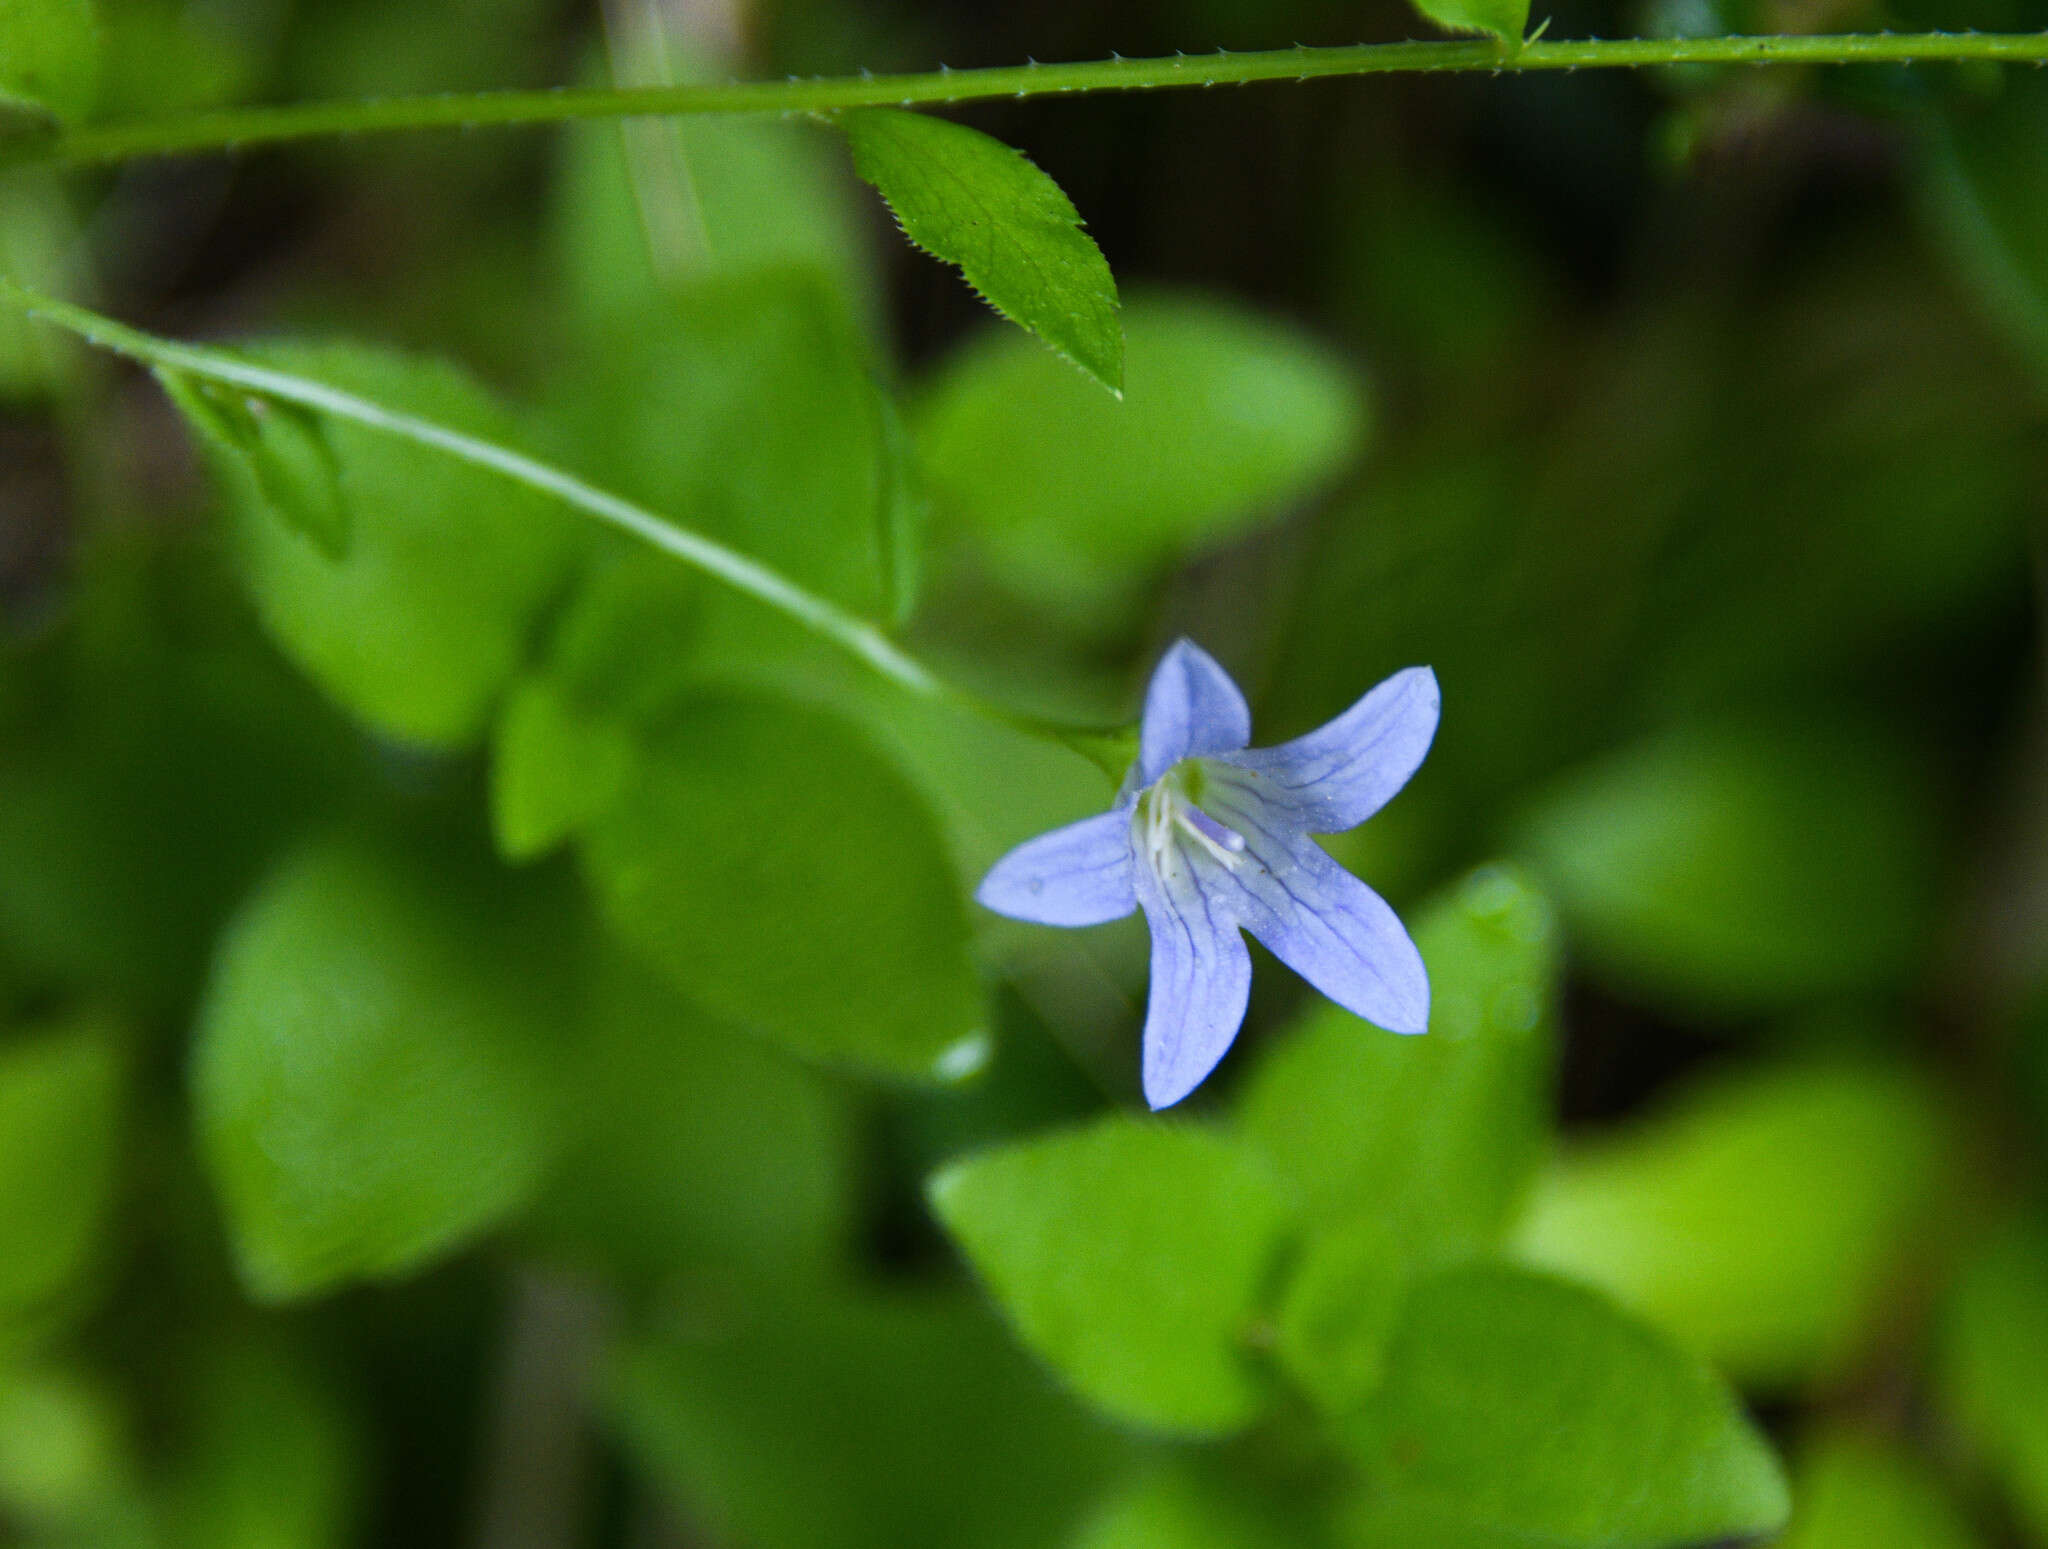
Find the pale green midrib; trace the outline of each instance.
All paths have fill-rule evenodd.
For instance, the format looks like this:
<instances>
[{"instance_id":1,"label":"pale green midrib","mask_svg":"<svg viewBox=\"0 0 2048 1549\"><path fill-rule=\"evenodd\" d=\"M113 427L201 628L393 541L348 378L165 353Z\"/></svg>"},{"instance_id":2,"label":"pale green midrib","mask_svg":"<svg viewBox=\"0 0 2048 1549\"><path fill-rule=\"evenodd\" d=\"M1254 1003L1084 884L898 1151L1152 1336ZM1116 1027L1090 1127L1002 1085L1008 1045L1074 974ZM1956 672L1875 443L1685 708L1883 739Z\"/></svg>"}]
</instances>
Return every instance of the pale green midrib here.
<instances>
[{"instance_id":1,"label":"pale green midrib","mask_svg":"<svg viewBox=\"0 0 2048 1549\"><path fill-rule=\"evenodd\" d=\"M0 276L0 300L97 345L146 365L223 383L369 427L435 449L548 494L726 583L849 651L899 685L923 697L961 700L962 694L905 653L871 625L742 554L564 472L504 446L416 418L330 386L207 350L158 339L75 305L41 295Z\"/></svg>"},{"instance_id":2,"label":"pale green midrib","mask_svg":"<svg viewBox=\"0 0 2048 1549\"><path fill-rule=\"evenodd\" d=\"M1183 88L1399 72L1460 71L1516 72L1735 63L1837 65L1967 60L2048 63L2048 32L2013 34L1971 33L1869 34L1616 40L1536 40L1512 52L1489 40L1397 43L1160 57L715 85L488 92L212 110L157 119L88 126L47 138L26 140L6 153L14 159L87 164L238 148L328 135L694 114L829 112L857 107L960 103L993 98L1057 96L1085 92Z\"/></svg>"}]
</instances>

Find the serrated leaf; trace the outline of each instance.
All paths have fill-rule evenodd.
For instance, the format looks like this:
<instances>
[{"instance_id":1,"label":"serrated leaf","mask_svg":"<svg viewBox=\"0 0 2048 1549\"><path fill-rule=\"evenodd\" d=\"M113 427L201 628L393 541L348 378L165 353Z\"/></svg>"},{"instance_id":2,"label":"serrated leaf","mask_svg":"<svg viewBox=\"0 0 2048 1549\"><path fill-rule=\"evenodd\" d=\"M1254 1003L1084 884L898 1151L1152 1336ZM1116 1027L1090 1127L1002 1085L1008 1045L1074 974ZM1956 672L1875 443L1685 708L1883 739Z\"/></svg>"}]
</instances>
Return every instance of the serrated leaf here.
<instances>
[{"instance_id":1,"label":"serrated leaf","mask_svg":"<svg viewBox=\"0 0 2048 1549\"><path fill-rule=\"evenodd\" d=\"M534 619L566 577L588 531L547 497L443 453L336 417L311 430L278 430L294 421L271 410L253 441L226 396L181 391L174 397L209 443L237 449L214 463L236 517L237 555L259 614L286 654L356 716L386 735L431 746L464 746L483 732L493 701L525 653ZM508 414L465 373L442 362L359 345L269 343L244 349L261 365L372 399L385 407L501 443L515 440ZM333 490L345 493L346 545L337 547L338 521L326 508L325 457L332 455Z\"/></svg>"},{"instance_id":2,"label":"serrated leaf","mask_svg":"<svg viewBox=\"0 0 2048 1549\"><path fill-rule=\"evenodd\" d=\"M1429 1032L1413 1039L1385 1034L1333 1005L1320 1004L1261 1063L1239 1109L1238 1128L1291 1185L1312 1217L1350 1231L1359 1219L1379 1221L1397 1249L1424 1265L1487 1249L1499 1240L1547 1145L1558 965L1555 932L1547 902L1522 875L1502 868L1484 868L1416 915L1415 937L1430 971L1433 1001Z\"/></svg>"},{"instance_id":3,"label":"serrated leaf","mask_svg":"<svg viewBox=\"0 0 2048 1549\"><path fill-rule=\"evenodd\" d=\"M1412 0L1416 10L1427 20L1449 32L1488 35L1498 40L1510 51L1519 51L1528 20L1529 0Z\"/></svg>"},{"instance_id":4,"label":"serrated leaf","mask_svg":"<svg viewBox=\"0 0 2048 1549\"><path fill-rule=\"evenodd\" d=\"M873 107L841 115L859 175L880 191L912 243L955 267L995 310L1035 335L1119 396L1123 387L1124 344L1114 279L1097 245L1082 231L1079 214L1055 182L1019 152L980 132L927 114Z\"/></svg>"},{"instance_id":5,"label":"serrated leaf","mask_svg":"<svg viewBox=\"0 0 2048 1549\"><path fill-rule=\"evenodd\" d=\"M0 0L0 97L15 97L47 108L64 120L83 118L92 108L99 81L101 45L99 20L93 0Z\"/></svg>"},{"instance_id":6,"label":"serrated leaf","mask_svg":"<svg viewBox=\"0 0 2048 1549\"><path fill-rule=\"evenodd\" d=\"M583 838L586 869L615 928L684 994L717 1016L755 1027L807 1055L912 1079L952 1079L977 1069L989 1050L986 1007L969 953L966 909L935 822L920 794L848 724L824 712L764 696L716 693L681 701L646 729L632 780Z\"/></svg>"},{"instance_id":7,"label":"serrated leaf","mask_svg":"<svg viewBox=\"0 0 2048 1549\"><path fill-rule=\"evenodd\" d=\"M1352 1540L1378 1548L1425 1543L1553 1546L1558 1549L1670 1549L1759 1536L1784 1525L1789 1496L1778 1463L1726 1384L1697 1360L1591 1291L1505 1267L1455 1269L1416 1286L1388 1351L1385 1384L1348 1430L1367 1479Z\"/></svg>"},{"instance_id":8,"label":"serrated leaf","mask_svg":"<svg viewBox=\"0 0 2048 1549\"><path fill-rule=\"evenodd\" d=\"M1952 1149L1937 1096L1914 1071L1875 1063L1835 1061L1747 1072L1703 1085L1617 1136L1580 1143L1547 1173L1518 1232L1519 1250L1531 1261L1603 1288L1749 1385L1779 1385L1839 1373L1871 1335L1904 1311L1894 1302L1917 1252L1924 1253L1933 1215L1953 1191Z\"/></svg>"},{"instance_id":9,"label":"serrated leaf","mask_svg":"<svg viewBox=\"0 0 2048 1549\"><path fill-rule=\"evenodd\" d=\"M0 1351L49 1319L92 1263L111 1201L120 1141L122 1063L114 1028L97 1018L19 1030L0 1040Z\"/></svg>"},{"instance_id":10,"label":"serrated leaf","mask_svg":"<svg viewBox=\"0 0 2048 1549\"><path fill-rule=\"evenodd\" d=\"M352 1280L401 1276L467 1243L525 1202L551 1150L556 1082L551 1049L568 1014L561 921L504 878L415 842L407 847L345 835L317 841L287 858L247 904L224 936L198 1029L193 1080L199 1147L224 1208L236 1260L250 1292L269 1301L308 1296Z\"/></svg>"},{"instance_id":11,"label":"serrated leaf","mask_svg":"<svg viewBox=\"0 0 2048 1549\"><path fill-rule=\"evenodd\" d=\"M1172 1433L1211 1434L1232 1431L1253 1419L1272 1396L1247 1358L1246 1338L1290 1215L1278 1186L1252 1156L1218 1135L1190 1127L1116 1117L1084 1129L997 1149L952 1165L933 1177L928 1191L935 1212L1027 1343L1083 1395L1118 1417Z\"/></svg>"}]
</instances>

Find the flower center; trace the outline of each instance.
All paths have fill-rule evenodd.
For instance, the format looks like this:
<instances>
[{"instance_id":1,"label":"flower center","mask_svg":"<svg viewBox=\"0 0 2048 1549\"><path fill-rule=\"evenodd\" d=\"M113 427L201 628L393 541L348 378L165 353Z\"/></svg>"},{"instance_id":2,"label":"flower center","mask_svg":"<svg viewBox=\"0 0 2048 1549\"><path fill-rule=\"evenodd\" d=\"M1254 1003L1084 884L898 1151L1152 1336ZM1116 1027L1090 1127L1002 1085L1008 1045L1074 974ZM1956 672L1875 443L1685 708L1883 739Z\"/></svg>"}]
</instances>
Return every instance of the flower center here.
<instances>
[{"instance_id":1,"label":"flower center","mask_svg":"<svg viewBox=\"0 0 2048 1549\"><path fill-rule=\"evenodd\" d=\"M1195 803L1194 794L1204 785L1203 771L1194 760L1175 765L1138 798L1136 824L1143 855L1158 876L1171 875L1178 838L1185 834L1226 868L1235 868L1247 845L1242 835L1213 818Z\"/></svg>"}]
</instances>

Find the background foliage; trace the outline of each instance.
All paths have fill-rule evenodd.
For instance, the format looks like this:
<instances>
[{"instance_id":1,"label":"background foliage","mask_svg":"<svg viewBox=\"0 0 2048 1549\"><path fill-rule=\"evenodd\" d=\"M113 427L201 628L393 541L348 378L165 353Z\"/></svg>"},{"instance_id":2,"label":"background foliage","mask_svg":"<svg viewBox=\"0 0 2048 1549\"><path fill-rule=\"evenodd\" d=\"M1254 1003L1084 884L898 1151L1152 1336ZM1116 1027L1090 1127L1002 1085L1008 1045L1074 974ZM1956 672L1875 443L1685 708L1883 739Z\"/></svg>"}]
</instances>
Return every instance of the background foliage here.
<instances>
[{"instance_id":1,"label":"background foliage","mask_svg":"<svg viewBox=\"0 0 2048 1549\"><path fill-rule=\"evenodd\" d=\"M1068 750L879 681L784 618L520 485L356 424L170 370L154 378L0 313L0 1542L40 1546L659 1545L1025 1549L2048 1545L2048 796L2037 626L2048 365L2048 89L2034 71L1966 66L1342 81L804 121L723 117L334 143L89 172L0 171L0 274L542 458L762 561L1020 713L1117 723L1164 643L1190 633L1247 684L1263 743L1315 726L1399 666L1435 666L1445 721L1414 786L1334 850L1403 909L1432 970L1432 1031L1397 1041L1320 1000L1262 955L1241 1043L1187 1110L1136 1116L1143 930L1038 931L974 911L971 885L1010 844L1104 805L1103 773ZM707 0L0 0L0 133L242 102L525 84L778 76L1399 38L1423 24L1372 0L1168 0L1107 6ZM1574 0L1552 36L2048 25L2017 0ZM1513 7L1460 2L1438 20L1515 37Z\"/></svg>"}]
</instances>

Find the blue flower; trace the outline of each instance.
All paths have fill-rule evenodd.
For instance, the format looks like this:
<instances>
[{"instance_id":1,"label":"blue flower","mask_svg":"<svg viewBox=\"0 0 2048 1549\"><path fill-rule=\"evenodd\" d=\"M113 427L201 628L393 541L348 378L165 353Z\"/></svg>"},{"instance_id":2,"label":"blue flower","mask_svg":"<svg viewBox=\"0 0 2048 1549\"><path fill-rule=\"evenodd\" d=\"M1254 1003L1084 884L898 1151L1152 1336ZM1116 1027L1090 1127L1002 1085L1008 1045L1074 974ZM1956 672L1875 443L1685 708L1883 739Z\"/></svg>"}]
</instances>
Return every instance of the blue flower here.
<instances>
[{"instance_id":1,"label":"blue flower","mask_svg":"<svg viewBox=\"0 0 2048 1549\"><path fill-rule=\"evenodd\" d=\"M1104 923L1143 909L1151 934L1151 987L1143 1038L1143 1086L1152 1109L1178 1104L1210 1073L1233 1041L1245 1015L1251 974L1245 929L1331 1000L1391 1032L1420 1034L1428 1025L1429 985L1423 961L1398 918L1378 895L1336 864L1309 836L1347 830L1365 821L1403 787L1428 751L1438 722L1440 695L1433 671L1414 667L1392 675L1324 727L1275 748L1251 749L1247 702L1225 670L1185 638L1168 650L1147 688L1137 759L1112 810L1031 839L998 861L977 890L978 901L995 912L1042 924L1075 927Z\"/></svg>"}]
</instances>

